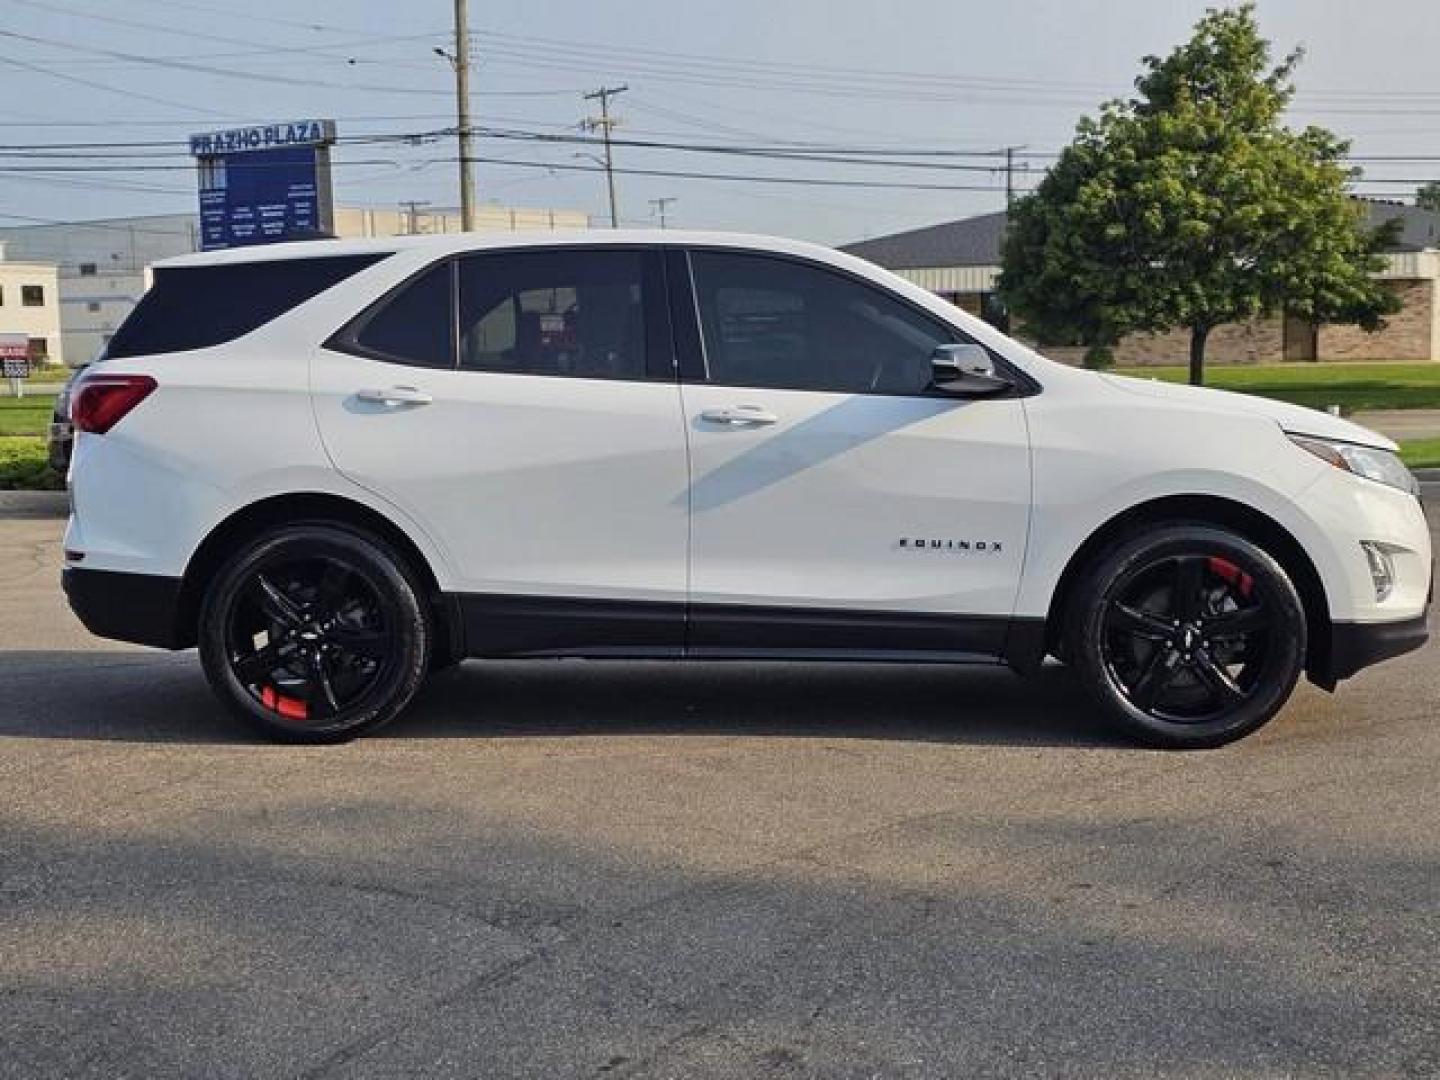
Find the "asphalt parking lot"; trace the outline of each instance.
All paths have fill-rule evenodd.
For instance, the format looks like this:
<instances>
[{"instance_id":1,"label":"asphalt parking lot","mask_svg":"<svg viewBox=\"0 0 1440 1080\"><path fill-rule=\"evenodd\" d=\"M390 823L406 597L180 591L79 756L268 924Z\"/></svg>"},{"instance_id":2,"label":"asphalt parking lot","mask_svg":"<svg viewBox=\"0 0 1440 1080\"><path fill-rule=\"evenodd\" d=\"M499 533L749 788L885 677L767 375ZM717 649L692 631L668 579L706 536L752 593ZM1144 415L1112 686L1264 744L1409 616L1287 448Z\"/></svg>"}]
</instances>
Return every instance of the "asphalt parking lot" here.
<instances>
[{"instance_id":1,"label":"asphalt parking lot","mask_svg":"<svg viewBox=\"0 0 1440 1080\"><path fill-rule=\"evenodd\" d=\"M0 519L0 1076L471 1077L1437 1076L1440 1055L1440 646L1365 673L1332 698L1309 687L1260 735L1223 751L1180 755L1139 750L1106 734L1058 668L1029 683L995 669L598 664L470 665L435 679L406 719L357 744L322 750L253 742L213 705L193 656L145 652L88 638L58 593L60 521Z\"/></svg>"}]
</instances>

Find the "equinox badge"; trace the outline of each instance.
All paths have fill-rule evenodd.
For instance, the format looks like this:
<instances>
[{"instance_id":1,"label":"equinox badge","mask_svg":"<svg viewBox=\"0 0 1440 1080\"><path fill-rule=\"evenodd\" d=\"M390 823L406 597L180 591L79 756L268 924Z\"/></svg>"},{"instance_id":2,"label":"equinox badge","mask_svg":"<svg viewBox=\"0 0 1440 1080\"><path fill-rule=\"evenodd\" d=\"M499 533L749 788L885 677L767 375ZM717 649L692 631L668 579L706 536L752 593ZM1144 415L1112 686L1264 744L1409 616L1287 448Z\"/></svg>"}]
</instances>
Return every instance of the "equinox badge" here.
<instances>
[{"instance_id":1,"label":"equinox badge","mask_svg":"<svg viewBox=\"0 0 1440 1080\"><path fill-rule=\"evenodd\" d=\"M950 539L901 537L898 542L898 548L903 550L926 551L942 551L962 553L1000 553L1003 549L1001 541L980 541Z\"/></svg>"}]
</instances>

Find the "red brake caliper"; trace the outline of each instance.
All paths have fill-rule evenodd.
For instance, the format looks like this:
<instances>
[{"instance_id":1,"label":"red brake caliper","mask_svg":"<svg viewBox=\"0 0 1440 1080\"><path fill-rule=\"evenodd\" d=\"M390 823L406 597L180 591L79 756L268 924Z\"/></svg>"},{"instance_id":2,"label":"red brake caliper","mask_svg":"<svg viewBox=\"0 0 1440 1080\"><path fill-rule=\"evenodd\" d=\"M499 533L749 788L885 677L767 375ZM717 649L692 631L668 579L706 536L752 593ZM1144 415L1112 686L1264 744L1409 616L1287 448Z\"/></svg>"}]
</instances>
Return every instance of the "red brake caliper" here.
<instances>
[{"instance_id":1,"label":"red brake caliper","mask_svg":"<svg viewBox=\"0 0 1440 1080\"><path fill-rule=\"evenodd\" d=\"M1208 561L1209 567L1212 573L1226 581L1245 599L1249 599L1252 593L1254 584L1253 578L1231 562L1219 557L1210 557Z\"/></svg>"},{"instance_id":2,"label":"red brake caliper","mask_svg":"<svg viewBox=\"0 0 1440 1080\"><path fill-rule=\"evenodd\" d=\"M293 720L306 720L308 715L307 704L303 701L287 697L278 693L275 688L267 686L261 689L261 700L263 705L285 718Z\"/></svg>"}]
</instances>

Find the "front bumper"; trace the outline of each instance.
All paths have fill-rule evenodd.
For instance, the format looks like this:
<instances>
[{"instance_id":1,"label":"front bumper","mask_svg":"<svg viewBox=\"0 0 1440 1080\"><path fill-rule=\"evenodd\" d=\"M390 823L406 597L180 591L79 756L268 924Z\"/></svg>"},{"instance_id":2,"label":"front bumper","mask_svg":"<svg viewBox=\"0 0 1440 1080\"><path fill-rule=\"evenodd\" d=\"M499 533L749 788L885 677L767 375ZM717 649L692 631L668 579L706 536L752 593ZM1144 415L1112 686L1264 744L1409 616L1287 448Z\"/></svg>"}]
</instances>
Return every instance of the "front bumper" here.
<instances>
[{"instance_id":1,"label":"front bumper","mask_svg":"<svg viewBox=\"0 0 1440 1080\"><path fill-rule=\"evenodd\" d=\"M1379 623L1338 622L1333 625L1327 642L1317 655L1312 654L1308 675L1311 681L1328 690L1367 667L1418 649L1429 639L1427 612L1418 617L1402 621Z\"/></svg>"},{"instance_id":2,"label":"front bumper","mask_svg":"<svg viewBox=\"0 0 1440 1080\"><path fill-rule=\"evenodd\" d=\"M62 572L62 585L73 611L90 632L101 637L167 649L182 649L193 644L193 635L181 635L179 622L180 582L178 578L91 569L68 565Z\"/></svg>"}]
</instances>

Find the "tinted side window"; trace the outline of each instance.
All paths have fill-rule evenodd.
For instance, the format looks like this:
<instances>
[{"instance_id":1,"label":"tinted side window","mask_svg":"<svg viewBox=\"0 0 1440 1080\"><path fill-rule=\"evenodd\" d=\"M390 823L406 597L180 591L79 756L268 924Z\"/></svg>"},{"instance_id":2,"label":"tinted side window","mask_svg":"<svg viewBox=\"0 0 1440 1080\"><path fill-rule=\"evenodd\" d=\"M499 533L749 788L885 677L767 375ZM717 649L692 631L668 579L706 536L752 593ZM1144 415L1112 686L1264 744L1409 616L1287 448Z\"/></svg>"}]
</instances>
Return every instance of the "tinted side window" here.
<instances>
[{"instance_id":1,"label":"tinted side window","mask_svg":"<svg viewBox=\"0 0 1440 1080\"><path fill-rule=\"evenodd\" d=\"M385 253L331 256L156 269L152 286L113 337L106 352L108 357L126 357L204 348L228 342L254 330L386 257Z\"/></svg>"},{"instance_id":2,"label":"tinted side window","mask_svg":"<svg viewBox=\"0 0 1440 1080\"><path fill-rule=\"evenodd\" d=\"M937 344L955 342L956 332L878 289L818 267L767 256L698 251L691 258L710 383L725 385L788 388L859 393L922 394L931 383L931 353Z\"/></svg>"},{"instance_id":3,"label":"tinted side window","mask_svg":"<svg viewBox=\"0 0 1440 1080\"><path fill-rule=\"evenodd\" d=\"M421 273L367 311L342 334L342 340L363 354L384 360L426 367L454 367L453 330L453 262L446 260Z\"/></svg>"},{"instance_id":4,"label":"tinted side window","mask_svg":"<svg viewBox=\"0 0 1440 1080\"><path fill-rule=\"evenodd\" d=\"M471 370L597 378L641 379L646 377L646 325L641 251L553 250L472 255L460 260L459 293L459 366Z\"/></svg>"}]
</instances>

